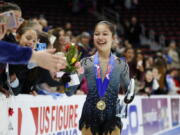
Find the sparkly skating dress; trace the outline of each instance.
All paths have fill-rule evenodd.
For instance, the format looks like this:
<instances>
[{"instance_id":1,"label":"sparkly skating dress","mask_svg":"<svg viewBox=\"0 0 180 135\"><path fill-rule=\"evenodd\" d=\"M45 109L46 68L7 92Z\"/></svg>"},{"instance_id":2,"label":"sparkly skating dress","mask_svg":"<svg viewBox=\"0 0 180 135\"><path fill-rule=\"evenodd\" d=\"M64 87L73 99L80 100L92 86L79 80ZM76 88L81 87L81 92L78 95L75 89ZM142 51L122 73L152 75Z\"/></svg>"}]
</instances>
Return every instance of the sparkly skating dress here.
<instances>
[{"instance_id":1,"label":"sparkly skating dress","mask_svg":"<svg viewBox=\"0 0 180 135\"><path fill-rule=\"evenodd\" d=\"M103 98L100 99L96 85L96 74L94 70L94 64L93 62L94 56L82 59L81 63L85 70L84 74L80 75L80 79L85 76L87 80L88 88L88 93L83 108L81 118L79 122L79 126L80 130L85 127L86 128L90 128L93 135L96 135L97 132L99 135L111 133L115 128L115 127L119 127L121 130L122 126L121 119L118 117L116 117L117 111L116 107L118 98L118 96L120 85L122 85L126 88L127 88L130 81L129 74L129 70L128 66L126 62L117 58L115 60L114 67L111 75L109 84L105 94ZM106 104L106 108L103 110L99 110L97 107L97 102L101 100L102 99ZM75 91L77 87L71 87L69 91L65 94L70 95L74 94Z\"/></svg>"}]
</instances>

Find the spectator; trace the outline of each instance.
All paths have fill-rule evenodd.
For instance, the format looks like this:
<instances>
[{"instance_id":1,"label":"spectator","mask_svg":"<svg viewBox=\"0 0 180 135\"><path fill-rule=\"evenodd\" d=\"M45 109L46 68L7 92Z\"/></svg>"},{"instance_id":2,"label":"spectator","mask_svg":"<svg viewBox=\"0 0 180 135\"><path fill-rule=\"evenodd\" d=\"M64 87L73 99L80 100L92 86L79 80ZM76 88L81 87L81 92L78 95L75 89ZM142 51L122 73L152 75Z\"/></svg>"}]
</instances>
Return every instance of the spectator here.
<instances>
[{"instance_id":1,"label":"spectator","mask_svg":"<svg viewBox=\"0 0 180 135\"><path fill-rule=\"evenodd\" d=\"M169 49L168 54L172 59L171 68L180 68L180 59L177 51L176 42L175 41L171 41L169 45Z\"/></svg>"},{"instance_id":2,"label":"spectator","mask_svg":"<svg viewBox=\"0 0 180 135\"><path fill-rule=\"evenodd\" d=\"M123 23L124 32L124 36L126 40L129 40L130 38L130 24L129 20L125 19Z\"/></svg>"},{"instance_id":3,"label":"spectator","mask_svg":"<svg viewBox=\"0 0 180 135\"><path fill-rule=\"evenodd\" d=\"M70 41L67 41L65 37L65 33L64 29L60 28L56 28L54 29L50 32L50 33L56 37L56 39L53 45L53 46L56 50L56 52L60 52L64 51L64 49L65 45Z\"/></svg>"},{"instance_id":4,"label":"spectator","mask_svg":"<svg viewBox=\"0 0 180 135\"><path fill-rule=\"evenodd\" d=\"M72 31L72 24L69 22L68 21L65 25L65 32L70 31Z\"/></svg>"},{"instance_id":5,"label":"spectator","mask_svg":"<svg viewBox=\"0 0 180 135\"><path fill-rule=\"evenodd\" d=\"M136 57L136 70L137 68L136 75L136 79L140 81L141 81L145 78L143 78L144 74L144 69L145 71L144 67L145 63L144 65L144 56L142 54L141 50L137 50Z\"/></svg>"},{"instance_id":6,"label":"spectator","mask_svg":"<svg viewBox=\"0 0 180 135\"><path fill-rule=\"evenodd\" d=\"M15 37L17 29L18 29L23 22L24 19L22 17L22 13L21 9L17 4L13 3L5 2L4 4L0 5L0 9L2 9L0 12L0 13L5 12L12 11L15 15L17 21L15 22L17 22L17 26L16 28L10 29L8 31L3 39L5 41L7 41L15 43L16 41Z\"/></svg>"},{"instance_id":7,"label":"spectator","mask_svg":"<svg viewBox=\"0 0 180 135\"><path fill-rule=\"evenodd\" d=\"M82 52L81 58L87 57L93 54L93 52L91 50L90 45L90 41L91 37L89 33L87 32L83 32L80 36L80 38L78 43L79 51Z\"/></svg>"},{"instance_id":8,"label":"spectator","mask_svg":"<svg viewBox=\"0 0 180 135\"><path fill-rule=\"evenodd\" d=\"M131 9L132 7L132 0L126 0L124 1L124 5L127 9Z\"/></svg>"},{"instance_id":9,"label":"spectator","mask_svg":"<svg viewBox=\"0 0 180 135\"><path fill-rule=\"evenodd\" d=\"M29 59L30 59L30 61L37 63L38 65L51 70L54 71L65 67L58 62L60 62L58 58L57 60L58 56L52 56L49 54L47 53L53 52L53 50L37 52L37 53L33 51L29 48L21 48L19 47L15 44L11 44L7 42L0 41L0 51L3 51L0 53L1 55L0 59L1 58L0 62L6 62L15 64L26 64ZM19 86L19 82L17 79L16 74L12 74L10 82L11 82L11 87L13 87L17 88L18 84ZM6 94L7 97L9 94L9 92L4 88L3 87L3 83L1 83L0 90L2 92ZM0 82L6 82L6 79L3 81L3 78L0 77ZM1 71L0 73L2 77L4 72L3 70L2 70L0 70ZM4 33L0 33L3 35L7 32L5 31L1 31ZM48 64L47 66L47 62L43 62L44 60L48 60ZM57 63L61 65L61 67L58 66ZM13 56L14 53L16 53L17 54ZM26 55L23 55L24 54L22 53L26 53ZM22 55L24 56L23 57L19 57ZM17 91L15 92L19 93L19 91ZM57 61L54 60L56 59ZM3 38L2 36L1 38ZM30 58L31 55L31 59ZM62 60L61 62L63 62ZM54 61L54 65L53 63ZM16 85L15 83L16 81ZM12 84L13 82L13 86ZM11 53L8 53L9 52ZM45 58L47 59L44 59Z\"/></svg>"},{"instance_id":10,"label":"spectator","mask_svg":"<svg viewBox=\"0 0 180 135\"><path fill-rule=\"evenodd\" d=\"M38 32L42 32L43 30L43 29L42 25L38 24L40 23L35 21L29 20L27 21L25 21L22 25L22 27L28 27L32 28L32 29L37 31Z\"/></svg>"},{"instance_id":11,"label":"spectator","mask_svg":"<svg viewBox=\"0 0 180 135\"><path fill-rule=\"evenodd\" d=\"M167 63L165 59L163 57L161 53L157 53L157 57L155 58L154 63L153 70L154 68L158 70L157 71L160 75L159 79L157 78L158 81L160 86L160 92L159 90L160 93L158 94L166 94L167 92L167 91L165 83L166 74L167 68Z\"/></svg>"},{"instance_id":12,"label":"spectator","mask_svg":"<svg viewBox=\"0 0 180 135\"><path fill-rule=\"evenodd\" d=\"M154 60L152 56L149 56L145 57L145 69L151 68L152 69L154 65Z\"/></svg>"},{"instance_id":13,"label":"spectator","mask_svg":"<svg viewBox=\"0 0 180 135\"><path fill-rule=\"evenodd\" d=\"M130 29L130 33L129 37L130 43L132 43L134 48L139 48L140 46L140 40L141 28L139 23L137 19L137 17L133 16L131 19Z\"/></svg>"},{"instance_id":14,"label":"spectator","mask_svg":"<svg viewBox=\"0 0 180 135\"><path fill-rule=\"evenodd\" d=\"M29 47L33 49L35 49L36 45L38 41L38 36L36 31L29 27L23 27L19 29L18 29L17 33L16 38L20 45L23 46Z\"/></svg>"},{"instance_id":15,"label":"spectator","mask_svg":"<svg viewBox=\"0 0 180 135\"><path fill-rule=\"evenodd\" d=\"M129 66L130 76L131 78L135 76L136 76L136 70L137 72L136 68L133 67L136 67L135 53L133 48L126 48L125 52L124 53L125 59L127 62Z\"/></svg>"},{"instance_id":16,"label":"spectator","mask_svg":"<svg viewBox=\"0 0 180 135\"><path fill-rule=\"evenodd\" d=\"M48 21L44 18L42 16L39 20L39 23L42 27L44 32L48 32L50 28L48 25Z\"/></svg>"},{"instance_id":17,"label":"spectator","mask_svg":"<svg viewBox=\"0 0 180 135\"><path fill-rule=\"evenodd\" d=\"M154 78L153 74L151 69L147 69L145 73L144 87L137 93L144 95L148 95L148 96L157 91L159 87L159 84L156 78Z\"/></svg>"},{"instance_id":18,"label":"spectator","mask_svg":"<svg viewBox=\"0 0 180 135\"><path fill-rule=\"evenodd\" d=\"M180 86L176 86L176 81L178 80L175 79L178 74L178 73L177 69L173 68L172 68L166 76L166 81L169 93L169 94L174 95L176 95L179 91L180 93Z\"/></svg>"}]
</instances>

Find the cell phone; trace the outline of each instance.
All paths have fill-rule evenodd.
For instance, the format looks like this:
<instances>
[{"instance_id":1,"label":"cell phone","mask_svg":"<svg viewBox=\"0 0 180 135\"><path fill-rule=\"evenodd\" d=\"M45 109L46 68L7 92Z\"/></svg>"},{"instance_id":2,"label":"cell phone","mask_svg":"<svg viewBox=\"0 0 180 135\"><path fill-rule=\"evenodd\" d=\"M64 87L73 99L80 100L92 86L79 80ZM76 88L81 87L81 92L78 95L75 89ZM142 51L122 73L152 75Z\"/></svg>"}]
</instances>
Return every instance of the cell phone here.
<instances>
[{"instance_id":1,"label":"cell phone","mask_svg":"<svg viewBox=\"0 0 180 135\"><path fill-rule=\"evenodd\" d=\"M15 15L12 11L7 11L9 12L5 12L1 14L0 15L0 20L1 20L3 24L4 22L7 26L7 29L12 29L17 27L17 23Z\"/></svg>"},{"instance_id":2,"label":"cell phone","mask_svg":"<svg viewBox=\"0 0 180 135\"><path fill-rule=\"evenodd\" d=\"M38 51L45 50L47 48L47 44L45 43L39 43L36 45L36 49L34 50Z\"/></svg>"}]
</instances>

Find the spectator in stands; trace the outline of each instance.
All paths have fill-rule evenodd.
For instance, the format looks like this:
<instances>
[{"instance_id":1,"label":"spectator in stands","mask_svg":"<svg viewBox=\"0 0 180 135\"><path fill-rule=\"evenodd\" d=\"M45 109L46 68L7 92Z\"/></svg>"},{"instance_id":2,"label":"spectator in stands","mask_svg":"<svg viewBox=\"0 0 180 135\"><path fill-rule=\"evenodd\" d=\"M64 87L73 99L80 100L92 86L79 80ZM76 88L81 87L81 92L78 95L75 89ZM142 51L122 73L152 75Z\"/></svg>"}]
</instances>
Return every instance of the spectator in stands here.
<instances>
[{"instance_id":1,"label":"spectator in stands","mask_svg":"<svg viewBox=\"0 0 180 135\"><path fill-rule=\"evenodd\" d=\"M149 96L157 91L159 87L159 84L156 78L159 76L154 76L153 77L153 73L151 69L147 69L145 73L144 87L140 90L139 90L138 94L144 95L148 95ZM154 74L154 75L158 75L159 74Z\"/></svg>"},{"instance_id":2,"label":"spectator in stands","mask_svg":"<svg viewBox=\"0 0 180 135\"><path fill-rule=\"evenodd\" d=\"M39 69L40 73L41 71L41 76L38 76L39 80L38 84L36 85L36 89L39 90L45 90L49 92L56 92L58 86L63 85L57 80L56 75L56 73L50 72L47 70L43 69ZM40 32L42 33L38 33L38 38L40 43L45 43L46 45L47 50L48 48L52 48L53 47L50 41L50 39L51 35L49 35L45 32Z\"/></svg>"},{"instance_id":3,"label":"spectator in stands","mask_svg":"<svg viewBox=\"0 0 180 135\"><path fill-rule=\"evenodd\" d=\"M130 77L135 77L136 75L137 68L136 70L135 66L136 68L136 62L134 49L132 48L126 48L126 50L124 52L125 59L127 62L130 69Z\"/></svg>"},{"instance_id":4,"label":"spectator in stands","mask_svg":"<svg viewBox=\"0 0 180 135\"><path fill-rule=\"evenodd\" d=\"M50 70L54 72L59 70L65 68L66 64L64 60L58 56L54 56L50 53L52 53L56 50L39 51L39 52L32 51L32 49L30 48L22 48L16 45L17 44L13 44L6 42L0 41L0 62L4 63L17 64L27 64L28 62L29 61L37 64L37 65ZM1 29L5 30L3 31L0 30L1 34L0 32L1 37L0 38L3 38L3 34L4 36L6 32L6 24L0 24L0 29ZM3 92L7 97L9 94L9 93L6 89L1 86L3 85L1 82L0 91ZM1 67L0 72L0 74L4 73L4 71ZM16 76L14 77L13 75L13 79L12 82L16 80ZM0 80L2 81L1 78ZM4 28L1 28L2 27ZM44 59L45 58L47 59ZM5 81L6 83L6 80Z\"/></svg>"},{"instance_id":5,"label":"spectator in stands","mask_svg":"<svg viewBox=\"0 0 180 135\"><path fill-rule=\"evenodd\" d=\"M93 54L93 52L91 52L90 43L91 36L90 35L88 32L82 32L82 35L81 33L80 38L78 44L77 43L80 52L82 52L81 59L85 57L87 57Z\"/></svg>"},{"instance_id":6,"label":"spectator in stands","mask_svg":"<svg viewBox=\"0 0 180 135\"><path fill-rule=\"evenodd\" d=\"M159 89L160 91L156 94L167 94L167 91L165 81L167 69L167 63L165 59L164 58L162 53L158 52L156 55L155 59L154 60L154 61L153 70L154 68L158 70L157 71L160 75L159 79L157 79L159 83L160 87Z\"/></svg>"},{"instance_id":7,"label":"spectator in stands","mask_svg":"<svg viewBox=\"0 0 180 135\"><path fill-rule=\"evenodd\" d=\"M144 67L145 63L144 65L144 57L141 51L142 50L137 50L136 55L136 70L137 68L136 73L136 79L140 81L144 79L143 77L144 75L144 69L145 71Z\"/></svg>"},{"instance_id":8,"label":"spectator in stands","mask_svg":"<svg viewBox=\"0 0 180 135\"><path fill-rule=\"evenodd\" d=\"M87 57L91 56L96 51L92 51L91 47L90 49L90 45L91 35L87 32L82 32L79 38L79 40L77 44L78 46L79 51L82 53L81 58L81 59ZM80 90L83 92L77 91L77 92L81 94L82 93L88 93L87 82L86 78L83 78L81 83Z\"/></svg>"},{"instance_id":9,"label":"spectator in stands","mask_svg":"<svg viewBox=\"0 0 180 135\"><path fill-rule=\"evenodd\" d=\"M38 32L42 32L43 30L42 24L41 26L38 21L36 22L37 21L28 20L26 21L24 21L24 24L23 22L22 27L31 27L32 29L37 31Z\"/></svg>"},{"instance_id":10,"label":"spectator in stands","mask_svg":"<svg viewBox=\"0 0 180 135\"><path fill-rule=\"evenodd\" d=\"M132 3L133 4L133 8L136 8L138 6L139 0L133 0Z\"/></svg>"},{"instance_id":11,"label":"spectator in stands","mask_svg":"<svg viewBox=\"0 0 180 135\"><path fill-rule=\"evenodd\" d=\"M57 86L62 85L57 81L53 80L53 79L51 75L48 71L38 67L35 68L31 67L30 68L28 64L27 68L26 66L11 66L10 69L10 74L13 74L9 77L14 76L12 77L17 79L16 80L18 79L21 84L17 89L12 88L15 95L16 95L20 93L32 93L33 95L37 95L36 90L36 86L43 83L47 84L46 86ZM20 44L21 45L30 47L35 50L35 46L37 42L37 38L38 38L36 33L37 32L32 29L27 27L22 27L18 29L17 34L18 40ZM48 35L44 33L39 34L39 41L41 42L45 42L47 46L47 48L50 42L48 38ZM18 78L15 77L15 76L16 74ZM43 88L45 88L44 86ZM47 88L49 87L45 87ZM12 72L13 71L15 72ZM22 88L19 88L20 87Z\"/></svg>"},{"instance_id":12,"label":"spectator in stands","mask_svg":"<svg viewBox=\"0 0 180 135\"><path fill-rule=\"evenodd\" d=\"M166 38L165 37L162 33L159 37L159 43L161 47L161 48L165 48L166 44L165 40L166 42Z\"/></svg>"},{"instance_id":13,"label":"spectator in stands","mask_svg":"<svg viewBox=\"0 0 180 135\"><path fill-rule=\"evenodd\" d=\"M123 22L123 28L124 30L123 29L124 33L125 40L129 40L130 38L130 23L128 19L125 19Z\"/></svg>"},{"instance_id":14,"label":"spectator in stands","mask_svg":"<svg viewBox=\"0 0 180 135\"><path fill-rule=\"evenodd\" d=\"M68 21L65 25L65 29L64 27L65 31L65 32L70 31L72 31L72 24L69 22Z\"/></svg>"},{"instance_id":15,"label":"spectator in stands","mask_svg":"<svg viewBox=\"0 0 180 135\"><path fill-rule=\"evenodd\" d=\"M180 58L177 51L176 42L175 41L171 41L169 45L169 49L168 54L172 59L171 68L180 68Z\"/></svg>"},{"instance_id":16,"label":"spectator in stands","mask_svg":"<svg viewBox=\"0 0 180 135\"><path fill-rule=\"evenodd\" d=\"M18 29L16 37L18 43L22 46L31 47L29 48L35 49L36 45L38 42L38 36L36 31L29 27L23 27L19 29Z\"/></svg>"},{"instance_id":17,"label":"spectator in stands","mask_svg":"<svg viewBox=\"0 0 180 135\"><path fill-rule=\"evenodd\" d=\"M72 39L74 38L73 34L71 30L67 30L65 33L66 38L70 38L68 39L72 42ZM74 43L76 44L76 42L73 42Z\"/></svg>"},{"instance_id":18,"label":"spectator in stands","mask_svg":"<svg viewBox=\"0 0 180 135\"><path fill-rule=\"evenodd\" d=\"M127 9L131 9L132 7L132 0L124 0L124 5Z\"/></svg>"},{"instance_id":19,"label":"spectator in stands","mask_svg":"<svg viewBox=\"0 0 180 135\"><path fill-rule=\"evenodd\" d=\"M124 40L124 47L127 48L132 48L132 44L128 41L130 40Z\"/></svg>"},{"instance_id":20,"label":"spectator in stands","mask_svg":"<svg viewBox=\"0 0 180 135\"><path fill-rule=\"evenodd\" d=\"M42 16L39 20L39 24L43 27L43 31L46 32L48 32L49 28L48 25L48 21L43 17Z\"/></svg>"},{"instance_id":21,"label":"spectator in stands","mask_svg":"<svg viewBox=\"0 0 180 135\"><path fill-rule=\"evenodd\" d=\"M10 79L10 85L13 91L14 94L17 95L20 93L32 93L35 95L37 95L34 89L33 90L29 87L33 87L32 80L33 77L33 81L37 80L39 75L37 70L40 70L36 68L34 69L32 69L31 65L28 64L27 66L25 65L17 65L19 66L14 65L10 65L9 69ZM18 44L22 45L20 46L25 46L30 48L33 50L35 50L37 42L38 42L38 36L36 31L29 27L20 27L17 31L16 37ZM20 83L15 86L12 86L11 83L12 85L14 81L18 81ZM5 85L4 87L6 87ZM33 70L30 70L31 69Z\"/></svg>"},{"instance_id":22,"label":"spectator in stands","mask_svg":"<svg viewBox=\"0 0 180 135\"><path fill-rule=\"evenodd\" d=\"M131 19L130 29L130 33L129 38L131 44L132 42L133 47L136 48L140 48L140 40L141 28L139 23L137 17L133 16Z\"/></svg>"},{"instance_id":23,"label":"spectator in stands","mask_svg":"<svg viewBox=\"0 0 180 135\"><path fill-rule=\"evenodd\" d=\"M118 36L116 35L118 34L115 34L115 38L113 43L112 46L111 50L113 54L114 54L118 57L122 57L124 49L125 49L122 45L122 43Z\"/></svg>"},{"instance_id":24,"label":"spectator in stands","mask_svg":"<svg viewBox=\"0 0 180 135\"><path fill-rule=\"evenodd\" d=\"M67 41L65 36L65 32L64 29L60 28L56 28L50 31L50 33L56 37L56 39L53 45L53 46L56 50L56 52L60 52L64 51L64 48L66 44L70 42L71 41Z\"/></svg>"},{"instance_id":25,"label":"spectator in stands","mask_svg":"<svg viewBox=\"0 0 180 135\"><path fill-rule=\"evenodd\" d=\"M53 48L53 44L52 43L54 42L51 42L51 36L53 35L46 33L48 32L38 32L38 42L41 43L45 43L46 45L46 49L50 49Z\"/></svg>"},{"instance_id":26,"label":"spectator in stands","mask_svg":"<svg viewBox=\"0 0 180 135\"><path fill-rule=\"evenodd\" d=\"M15 43L16 41L15 37L17 29L18 29L23 22L24 20L22 17L22 13L21 9L17 4L13 3L6 2L0 5L0 9L2 9L0 12L0 13L5 12L11 11L15 14L17 25L17 27L12 29L11 30L10 28L3 39L5 41L7 41Z\"/></svg>"},{"instance_id":27,"label":"spectator in stands","mask_svg":"<svg viewBox=\"0 0 180 135\"><path fill-rule=\"evenodd\" d=\"M152 56L146 56L145 59L145 69L147 69L151 68L152 69L154 65L154 60Z\"/></svg>"},{"instance_id":28,"label":"spectator in stands","mask_svg":"<svg viewBox=\"0 0 180 135\"><path fill-rule=\"evenodd\" d=\"M176 68L172 68L166 76L166 81L169 93L169 94L173 95L171 94L176 95L178 93L180 93L180 81L179 83L177 79L176 81L176 77L178 76L178 70Z\"/></svg>"}]
</instances>

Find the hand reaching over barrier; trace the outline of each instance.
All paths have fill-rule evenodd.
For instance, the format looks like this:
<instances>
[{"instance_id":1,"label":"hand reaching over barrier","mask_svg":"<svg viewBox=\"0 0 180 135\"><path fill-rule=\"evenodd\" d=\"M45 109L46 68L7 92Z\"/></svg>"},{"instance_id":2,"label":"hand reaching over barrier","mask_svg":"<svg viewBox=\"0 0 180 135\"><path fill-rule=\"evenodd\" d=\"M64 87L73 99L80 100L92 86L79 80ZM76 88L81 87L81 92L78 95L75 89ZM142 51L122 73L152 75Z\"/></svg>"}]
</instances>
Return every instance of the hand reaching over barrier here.
<instances>
[{"instance_id":1,"label":"hand reaching over barrier","mask_svg":"<svg viewBox=\"0 0 180 135\"><path fill-rule=\"evenodd\" d=\"M56 72L60 70L65 68L66 66L67 65L65 59L60 56L53 54L55 51L55 49L47 49L49 50L39 51L33 51L32 58L31 56L30 62L34 62L35 63L39 66L46 69L51 71L52 72Z\"/></svg>"}]
</instances>

